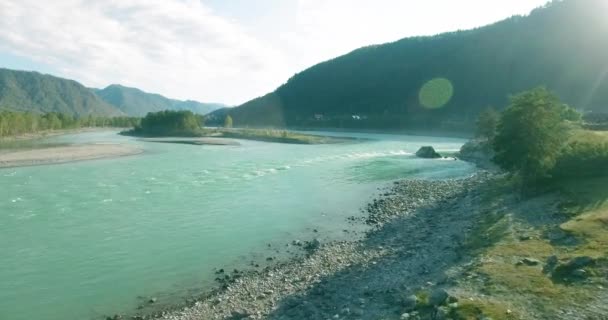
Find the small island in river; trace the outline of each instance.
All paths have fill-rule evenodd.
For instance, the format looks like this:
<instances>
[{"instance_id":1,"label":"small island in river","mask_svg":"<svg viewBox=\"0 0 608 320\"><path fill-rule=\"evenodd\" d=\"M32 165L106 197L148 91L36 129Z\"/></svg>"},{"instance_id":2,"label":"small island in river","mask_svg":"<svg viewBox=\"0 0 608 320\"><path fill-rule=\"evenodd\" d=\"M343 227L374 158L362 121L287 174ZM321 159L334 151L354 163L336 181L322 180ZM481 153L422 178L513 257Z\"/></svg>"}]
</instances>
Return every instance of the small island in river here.
<instances>
[{"instance_id":1,"label":"small island in river","mask_svg":"<svg viewBox=\"0 0 608 320\"><path fill-rule=\"evenodd\" d=\"M221 140L216 138L252 140L268 142L295 144L325 144L345 142L351 140L347 138L339 138L293 132L292 131L271 129L254 129L232 128L232 121L224 128L203 128L204 118L189 111L173 111L168 110L149 114L141 120L141 124L130 130L124 131L120 134L145 138L164 138L161 140L144 140L151 142L178 143L189 144L236 145L233 143L227 143L226 139ZM183 139L181 138L208 138L206 139Z\"/></svg>"},{"instance_id":2,"label":"small island in river","mask_svg":"<svg viewBox=\"0 0 608 320\"><path fill-rule=\"evenodd\" d=\"M185 144L194 145L207 145L230 146L238 146L241 144L236 141L229 139L216 138L210 137L212 138L142 138L138 140L145 142L162 143Z\"/></svg>"}]
</instances>

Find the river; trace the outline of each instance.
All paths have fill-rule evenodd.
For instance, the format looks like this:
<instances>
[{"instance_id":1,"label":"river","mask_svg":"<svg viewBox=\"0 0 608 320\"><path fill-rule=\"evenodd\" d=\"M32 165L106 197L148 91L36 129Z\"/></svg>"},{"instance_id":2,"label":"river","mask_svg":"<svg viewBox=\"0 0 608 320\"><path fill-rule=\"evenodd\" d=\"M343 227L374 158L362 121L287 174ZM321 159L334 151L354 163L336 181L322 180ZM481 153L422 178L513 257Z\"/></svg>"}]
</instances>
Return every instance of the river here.
<instances>
[{"instance_id":1,"label":"river","mask_svg":"<svg viewBox=\"0 0 608 320\"><path fill-rule=\"evenodd\" d=\"M143 142L111 132L93 132L49 138L48 142L67 143L112 142L135 144L146 150L143 154L129 157L43 166L0 169L0 319L14 320L47 319L75 320L100 318L104 315L132 311L147 297L157 297L160 302L169 302L213 286L214 268L224 267L241 268L253 262L263 264L267 257L283 255L274 251L295 239L309 240L316 237L324 241L343 239L354 236L343 231L347 225L347 217L364 215L360 209L392 180L406 178L438 179L470 175L475 169L464 161L419 159L412 155L421 145L432 145L440 152L455 152L465 141L460 139L378 134L338 134L365 139L355 142L326 145L293 145L240 140L241 146L197 146Z\"/></svg>"}]
</instances>

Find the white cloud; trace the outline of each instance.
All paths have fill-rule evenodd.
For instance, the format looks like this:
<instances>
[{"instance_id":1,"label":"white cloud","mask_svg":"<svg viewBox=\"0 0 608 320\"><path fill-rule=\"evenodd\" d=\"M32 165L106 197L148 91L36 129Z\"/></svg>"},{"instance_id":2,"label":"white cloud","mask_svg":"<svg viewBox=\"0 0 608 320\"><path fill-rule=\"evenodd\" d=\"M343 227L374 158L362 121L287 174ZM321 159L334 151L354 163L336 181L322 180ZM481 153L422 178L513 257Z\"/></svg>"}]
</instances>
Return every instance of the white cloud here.
<instances>
[{"instance_id":1,"label":"white cloud","mask_svg":"<svg viewBox=\"0 0 608 320\"><path fill-rule=\"evenodd\" d=\"M527 14L534 8L544 4L549 0L426 0L422 1L416 0L298 0L297 15L297 36L285 34L284 39L298 39L291 45L300 46L314 44L314 54L303 57L299 61L302 67L346 53L360 47L394 41L410 36L425 35L432 35L445 32L472 28L492 23L517 14Z\"/></svg>"},{"instance_id":2,"label":"white cloud","mask_svg":"<svg viewBox=\"0 0 608 320\"><path fill-rule=\"evenodd\" d=\"M278 0L240 1L235 4L217 0L0 0L0 52L6 51L52 67L62 76L78 80L89 86L104 86L111 83L120 83L173 97L237 104L273 90L295 73L315 64L363 46L397 40L406 36L427 35L484 25L515 14L524 14L547 0L375 0Z\"/></svg>"},{"instance_id":3,"label":"white cloud","mask_svg":"<svg viewBox=\"0 0 608 320\"><path fill-rule=\"evenodd\" d=\"M289 75L284 58L281 53L261 43L236 24L220 17L197 0L59 0L49 1L27 0L1 0L0 5L0 48L45 64L51 64L62 76L74 78L90 86L104 86L110 83L120 83L167 95L172 97L237 103L273 89Z\"/></svg>"}]
</instances>

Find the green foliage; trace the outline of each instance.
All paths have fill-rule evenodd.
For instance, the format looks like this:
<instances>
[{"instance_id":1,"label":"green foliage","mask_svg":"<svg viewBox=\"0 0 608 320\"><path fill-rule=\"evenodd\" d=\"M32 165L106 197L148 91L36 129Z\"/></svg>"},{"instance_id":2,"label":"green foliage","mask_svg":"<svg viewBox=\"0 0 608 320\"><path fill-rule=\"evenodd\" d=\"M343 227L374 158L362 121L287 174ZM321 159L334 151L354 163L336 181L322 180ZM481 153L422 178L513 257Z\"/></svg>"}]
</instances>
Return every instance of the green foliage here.
<instances>
[{"instance_id":1,"label":"green foliage","mask_svg":"<svg viewBox=\"0 0 608 320\"><path fill-rule=\"evenodd\" d=\"M104 117L98 117L90 115L82 118L76 118L66 114L56 113L39 114L28 112L18 112L2 111L0 114L0 138L5 137L10 137L24 134L41 132L50 130L73 129L85 127L135 127L139 122L139 118L119 117L108 118Z\"/></svg>"},{"instance_id":2,"label":"green foliage","mask_svg":"<svg viewBox=\"0 0 608 320\"><path fill-rule=\"evenodd\" d=\"M166 110L164 111L148 113L141 121L141 125L136 128L132 133L137 135L154 136L166 136L170 135L181 136L191 136L200 134L201 124L201 118L190 111L178 111Z\"/></svg>"},{"instance_id":3,"label":"green foliage","mask_svg":"<svg viewBox=\"0 0 608 320\"><path fill-rule=\"evenodd\" d=\"M500 120L500 113L493 108L489 107L480 114L476 123L476 136L484 139L491 140L495 137L498 124Z\"/></svg>"},{"instance_id":4,"label":"green foliage","mask_svg":"<svg viewBox=\"0 0 608 320\"><path fill-rule=\"evenodd\" d=\"M544 84L566 102L586 110L605 110L608 105L608 81L601 81L608 54L608 25L606 21L605 0L572 1L557 1L524 17L518 16L475 30L454 32L430 37L418 37L403 39L392 43L365 47L340 57L318 64L295 75L274 92L249 102L229 112L239 126L278 126L373 128L463 128L472 131L475 118L487 105L506 106L510 94ZM421 106L418 97L424 83L439 76L452 82L454 93L449 103L442 108L430 109ZM351 115L361 115L362 119L353 119Z\"/></svg>"},{"instance_id":5,"label":"green foliage","mask_svg":"<svg viewBox=\"0 0 608 320\"><path fill-rule=\"evenodd\" d=\"M567 105L562 105L561 108L561 116L564 120L576 123L580 123L582 120L582 114L576 110L572 108Z\"/></svg>"},{"instance_id":6,"label":"green foliage","mask_svg":"<svg viewBox=\"0 0 608 320\"><path fill-rule=\"evenodd\" d=\"M578 133L568 141L561 151L557 159L555 168L551 171L553 176L562 178L567 177L591 177L608 175L608 137L602 135L594 132L584 131Z\"/></svg>"},{"instance_id":7,"label":"green foliage","mask_svg":"<svg viewBox=\"0 0 608 320\"><path fill-rule=\"evenodd\" d=\"M50 113L52 112L79 117L85 117L89 115L106 116L118 116L121 112L103 101L87 88L74 81L41 74L34 72L29 72L0 69L0 110L16 111L21 112Z\"/></svg>"},{"instance_id":8,"label":"green foliage","mask_svg":"<svg viewBox=\"0 0 608 320\"><path fill-rule=\"evenodd\" d=\"M232 128L233 126L233 120L231 116L229 115L228 114L225 118L224 123L224 127L227 128Z\"/></svg>"},{"instance_id":9,"label":"green foliage","mask_svg":"<svg viewBox=\"0 0 608 320\"><path fill-rule=\"evenodd\" d=\"M557 97L544 88L538 88L512 97L511 105L503 112L493 144L495 155L494 161L504 169L513 172L519 173L525 182L532 182L546 177L549 172L554 166L563 142L567 139L567 128L562 117L562 104Z\"/></svg>"}]
</instances>

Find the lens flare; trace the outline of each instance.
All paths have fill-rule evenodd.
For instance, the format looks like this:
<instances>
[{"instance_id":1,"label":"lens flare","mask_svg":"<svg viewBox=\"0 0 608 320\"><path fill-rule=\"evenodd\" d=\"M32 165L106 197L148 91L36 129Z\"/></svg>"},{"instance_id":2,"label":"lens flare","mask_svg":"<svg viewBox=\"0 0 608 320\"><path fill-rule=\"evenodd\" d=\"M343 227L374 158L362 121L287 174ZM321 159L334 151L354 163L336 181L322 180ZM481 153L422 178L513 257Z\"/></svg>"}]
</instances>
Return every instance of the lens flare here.
<instances>
[{"instance_id":1,"label":"lens flare","mask_svg":"<svg viewBox=\"0 0 608 320\"><path fill-rule=\"evenodd\" d=\"M426 108L433 109L440 108L444 106L450 101L452 97L454 92L454 88L450 80L443 78L435 78L425 83L422 87L419 92L419 100L420 104Z\"/></svg>"}]
</instances>

